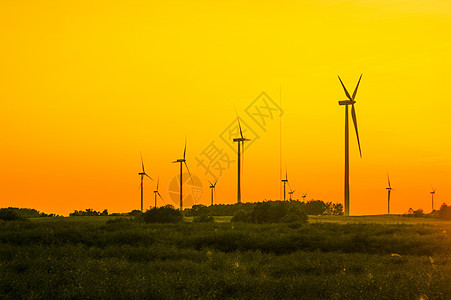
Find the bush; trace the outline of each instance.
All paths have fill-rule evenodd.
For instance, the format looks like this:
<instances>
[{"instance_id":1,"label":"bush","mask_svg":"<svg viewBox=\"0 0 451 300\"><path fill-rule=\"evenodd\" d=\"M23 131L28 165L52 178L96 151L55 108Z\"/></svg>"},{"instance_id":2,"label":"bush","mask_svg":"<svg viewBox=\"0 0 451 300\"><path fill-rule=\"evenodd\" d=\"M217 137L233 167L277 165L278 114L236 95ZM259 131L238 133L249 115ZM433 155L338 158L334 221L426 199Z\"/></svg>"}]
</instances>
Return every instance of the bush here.
<instances>
[{"instance_id":1,"label":"bush","mask_svg":"<svg viewBox=\"0 0 451 300\"><path fill-rule=\"evenodd\" d=\"M231 222L259 223L257 224L266 223L286 223L297 222L306 223L308 219L307 214L296 205L289 202L275 201L269 201L267 202L257 203L254 207L252 211L240 211L232 218Z\"/></svg>"},{"instance_id":2,"label":"bush","mask_svg":"<svg viewBox=\"0 0 451 300\"><path fill-rule=\"evenodd\" d=\"M214 218L213 216L205 215L202 215L194 217L193 222L196 223L212 223L214 222Z\"/></svg>"},{"instance_id":3,"label":"bush","mask_svg":"<svg viewBox=\"0 0 451 300\"><path fill-rule=\"evenodd\" d=\"M240 222L249 223L251 222L250 213L243 210L238 210L234 215L231 220L231 222Z\"/></svg>"},{"instance_id":4,"label":"bush","mask_svg":"<svg viewBox=\"0 0 451 300\"><path fill-rule=\"evenodd\" d=\"M301 215L290 212L280 219L280 223L307 223L307 219L308 219L307 215L305 213Z\"/></svg>"},{"instance_id":5,"label":"bush","mask_svg":"<svg viewBox=\"0 0 451 300\"><path fill-rule=\"evenodd\" d=\"M0 209L0 220L8 221L25 220L25 218L21 217L19 213L17 211L7 208L4 208Z\"/></svg>"},{"instance_id":6,"label":"bush","mask_svg":"<svg viewBox=\"0 0 451 300\"><path fill-rule=\"evenodd\" d=\"M149 223L178 223L182 221L183 219L182 215L180 211L175 209L172 205L167 205L162 207L156 208L155 207L151 209L146 211L143 215L143 218L144 222Z\"/></svg>"}]
</instances>

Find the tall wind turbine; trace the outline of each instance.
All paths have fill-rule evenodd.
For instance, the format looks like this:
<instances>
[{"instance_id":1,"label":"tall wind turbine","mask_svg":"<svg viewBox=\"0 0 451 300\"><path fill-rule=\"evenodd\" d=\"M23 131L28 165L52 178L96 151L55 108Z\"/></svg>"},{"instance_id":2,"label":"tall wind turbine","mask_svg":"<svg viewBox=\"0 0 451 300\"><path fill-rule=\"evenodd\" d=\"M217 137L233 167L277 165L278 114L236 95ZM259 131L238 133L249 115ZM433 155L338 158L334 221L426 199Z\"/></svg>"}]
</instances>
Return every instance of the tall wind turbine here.
<instances>
[{"instance_id":1,"label":"tall wind turbine","mask_svg":"<svg viewBox=\"0 0 451 300\"><path fill-rule=\"evenodd\" d=\"M211 193L211 205L212 207L214 203L215 187L216 185L218 180L217 179L214 183L213 185L213 183L209 181L210 185Z\"/></svg>"},{"instance_id":2,"label":"tall wind turbine","mask_svg":"<svg viewBox=\"0 0 451 300\"><path fill-rule=\"evenodd\" d=\"M388 187L386 188L388 192L388 214L390 214L390 195L392 190L394 190L391 186L389 176L387 173L388 185Z\"/></svg>"},{"instance_id":3,"label":"tall wind turbine","mask_svg":"<svg viewBox=\"0 0 451 300\"><path fill-rule=\"evenodd\" d=\"M185 145L182 159L178 159L175 161L172 162L175 163L180 163L180 204L180 211L183 211L183 197L182 190L183 182L182 178L183 164L185 164L187 170L192 181L192 177L187 164L186 161L186 137L185 139Z\"/></svg>"},{"instance_id":4,"label":"tall wind turbine","mask_svg":"<svg viewBox=\"0 0 451 300\"><path fill-rule=\"evenodd\" d=\"M246 141L250 141L250 139L244 138L242 130L239 119L238 115L237 113L237 117L240 133L241 138L235 138L234 137L233 142L238 142L238 178L237 197L237 203L241 203L241 154L243 157L243 161L244 159L244 148L245 150L244 143ZM241 152L241 146L242 148L242 155Z\"/></svg>"},{"instance_id":5,"label":"tall wind turbine","mask_svg":"<svg viewBox=\"0 0 451 300\"><path fill-rule=\"evenodd\" d=\"M141 156L142 168L142 172L141 172L137 174L141 176L140 184L141 196L141 213L143 210L143 180L144 176L148 177L149 179L154 180L147 174L146 174L143 161L142 154Z\"/></svg>"},{"instance_id":6,"label":"tall wind turbine","mask_svg":"<svg viewBox=\"0 0 451 300\"><path fill-rule=\"evenodd\" d=\"M159 179L158 177L156 189L154 192L155 204L154 208L155 207L156 209L157 205L157 195L164 203L164 201L160 193L159 192L158 187L159 189Z\"/></svg>"},{"instance_id":7,"label":"tall wind turbine","mask_svg":"<svg viewBox=\"0 0 451 300\"><path fill-rule=\"evenodd\" d=\"M434 187L433 189L430 193L432 198L432 211L434 211L434 197L436 190Z\"/></svg>"},{"instance_id":8,"label":"tall wind turbine","mask_svg":"<svg viewBox=\"0 0 451 300\"><path fill-rule=\"evenodd\" d=\"M342 85L348 100L339 101L339 105L345 105L345 215L349 217L350 209L349 200L350 196L349 187L349 130L348 119L349 121L348 112L348 106L351 105L351 113L356 133L357 140L359 148L360 157L362 157L360 144L357 124L357 120L354 103L356 103L355 98L359 85L362 75L361 75L352 96L349 94L340 77L338 75L341 85Z\"/></svg>"},{"instance_id":9,"label":"tall wind turbine","mask_svg":"<svg viewBox=\"0 0 451 300\"><path fill-rule=\"evenodd\" d=\"M286 184L288 181L287 176L287 172L286 170L286 175L285 179L283 179L281 180L283 184L283 200L286 201Z\"/></svg>"}]
</instances>

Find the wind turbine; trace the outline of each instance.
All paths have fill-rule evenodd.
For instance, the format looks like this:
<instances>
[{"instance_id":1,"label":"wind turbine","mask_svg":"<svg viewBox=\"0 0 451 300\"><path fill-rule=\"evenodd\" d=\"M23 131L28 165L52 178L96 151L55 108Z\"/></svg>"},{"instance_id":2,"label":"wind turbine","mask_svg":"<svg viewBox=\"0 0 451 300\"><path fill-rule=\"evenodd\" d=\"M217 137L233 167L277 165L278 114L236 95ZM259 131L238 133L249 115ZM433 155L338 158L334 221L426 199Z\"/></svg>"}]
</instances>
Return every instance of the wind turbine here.
<instances>
[{"instance_id":1,"label":"wind turbine","mask_svg":"<svg viewBox=\"0 0 451 300\"><path fill-rule=\"evenodd\" d=\"M241 155L243 156L243 161L244 159L244 142L246 141L250 141L250 139L244 138L239 119L239 118L237 113L237 117L240 133L241 138L235 138L234 137L233 142L238 142L238 178L237 197L237 203L241 203ZM242 146L242 151L243 153L241 154L241 148Z\"/></svg>"},{"instance_id":2,"label":"wind turbine","mask_svg":"<svg viewBox=\"0 0 451 300\"><path fill-rule=\"evenodd\" d=\"M433 189L430 193L432 198L432 211L434 211L434 197L436 190L434 187Z\"/></svg>"},{"instance_id":3,"label":"wind turbine","mask_svg":"<svg viewBox=\"0 0 451 300\"><path fill-rule=\"evenodd\" d=\"M160 199L164 202L164 201L161 195L158 190L159 186L159 179L158 177L156 189L154 192L155 202L155 206L154 206L156 209L157 205L157 196L161 198Z\"/></svg>"},{"instance_id":4,"label":"wind turbine","mask_svg":"<svg viewBox=\"0 0 451 300\"><path fill-rule=\"evenodd\" d=\"M388 214L390 214L390 195L392 190L394 190L391 186L389 176L387 173L388 185L388 187L386 188L388 192Z\"/></svg>"},{"instance_id":5,"label":"wind turbine","mask_svg":"<svg viewBox=\"0 0 451 300\"><path fill-rule=\"evenodd\" d=\"M302 195L303 201L304 203L305 201L306 196L307 198L307 193L305 193Z\"/></svg>"},{"instance_id":6,"label":"wind turbine","mask_svg":"<svg viewBox=\"0 0 451 300\"><path fill-rule=\"evenodd\" d=\"M175 161L172 162L175 163L180 163L180 211L184 210L183 209L183 203L182 188L183 184L182 175L183 168L182 165L185 164L187 170L192 181L192 177L186 162L186 137L185 139L185 145L182 159L178 159Z\"/></svg>"},{"instance_id":7,"label":"wind turbine","mask_svg":"<svg viewBox=\"0 0 451 300\"><path fill-rule=\"evenodd\" d=\"M295 191L296 190L291 190L291 187L289 192L288 192L290 199L289 198L290 202L292 199L292 195Z\"/></svg>"},{"instance_id":8,"label":"wind turbine","mask_svg":"<svg viewBox=\"0 0 451 300\"><path fill-rule=\"evenodd\" d=\"M214 183L213 185L213 183L209 181L210 185L211 193L211 205L212 207L214 203L215 187L216 185L218 180L217 179Z\"/></svg>"},{"instance_id":9,"label":"wind turbine","mask_svg":"<svg viewBox=\"0 0 451 300\"><path fill-rule=\"evenodd\" d=\"M356 133L357 140L359 148L360 157L362 157L360 144L357 123L355 108L354 104L356 103L355 98L359 85L362 75L361 75L352 96L349 94L340 77L338 77L348 99L349 100L343 100L339 101L339 105L345 105L345 190L345 215L349 217L350 209L349 200L350 196L349 187L349 130L348 119L349 121L348 112L348 106L351 105L351 113Z\"/></svg>"},{"instance_id":10,"label":"wind turbine","mask_svg":"<svg viewBox=\"0 0 451 300\"><path fill-rule=\"evenodd\" d=\"M141 213L143 210L143 180L144 176L148 177L149 179L153 180L150 176L146 174L143 161L142 155L141 153L142 170L143 171L137 174L141 176L140 186L141 194Z\"/></svg>"},{"instance_id":11,"label":"wind turbine","mask_svg":"<svg viewBox=\"0 0 451 300\"><path fill-rule=\"evenodd\" d=\"M285 179L283 179L281 180L283 184L283 200L286 201L286 184L288 181L287 176L287 172L286 170L286 175ZM291 191L291 188L290 189Z\"/></svg>"}]
</instances>

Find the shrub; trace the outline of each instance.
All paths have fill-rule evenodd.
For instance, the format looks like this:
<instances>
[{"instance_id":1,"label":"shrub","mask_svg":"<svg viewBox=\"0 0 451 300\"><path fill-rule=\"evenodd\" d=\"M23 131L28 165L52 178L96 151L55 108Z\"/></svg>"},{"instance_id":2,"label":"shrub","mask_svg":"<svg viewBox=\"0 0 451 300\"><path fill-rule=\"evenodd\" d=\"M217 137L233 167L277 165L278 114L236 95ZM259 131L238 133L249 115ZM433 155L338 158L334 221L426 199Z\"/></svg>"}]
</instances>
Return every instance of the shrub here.
<instances>
[{"instance_id":1,"label":"shrub","mask_svg":"<svg viewBox=\"0 0 451 300\"><path fill-rule=\"evenodd\" d=\"M0 219L6 221L12 221L21 220L25 220L25 218L21 217L17 211L12 210L8 208L4 208L0 209Z\"/></svg>"},{"instance_id":2,"label":"shrub","mask_svg":"<svg viewBox=\"0 0 451 300\"><path fill-rule=\"evenodd\" d=\"M280 223L307 223L308 219L307 215L304 213L300 214L296 214L292 212L290 212L280 219Z\"/></svg>"},{"instance_id":3,"label":"shrub","mask_svg":"<svg viewBox=\"0 0 451 300\"><path fill-rule=\"evenodd\" d=\"M250 213L243 210L238 210L234 215L231 220L231 222L242 222L249 223L251 222Z\"/></svg>"},{"instance_id":4,"label":"shrub","mask_svg":"<svg viewBox=\"0 0 451 300\"><path fill-rule=\"evenodd\" d=\"M202 215L194 217L193 222L196 223L212 223L214 222L214 218L213 216L205 215Z\"/></svg>"},{"instance_id":5,"label":"shrub","mask_svg":"<svg viewBox=\"0 0 451 300\"><path fill-rule=\"evenodd\" d=\"M266 223L284 223L297 222L306 223L308 219L307 214L296 205L289 202L275 201L269 201L267 202L257 203L254 207L252 211L240 211L232 218L231 222L259 223L257 224Z\"/></svg>"},{"instance_id":6,"label":"shrub","mask_svg":"<svg viewBox=\"0 0 451 300\"><path fill-rule=\"evenodd\" d=\"M183 219L182 215L180 211L175 209L172 205L167 205L162 207L156 208L155 207L151 209L146 211L143 215L143 218L144 222L149 223L178 223L182 221Z\"/></svg>"}]
</instances>

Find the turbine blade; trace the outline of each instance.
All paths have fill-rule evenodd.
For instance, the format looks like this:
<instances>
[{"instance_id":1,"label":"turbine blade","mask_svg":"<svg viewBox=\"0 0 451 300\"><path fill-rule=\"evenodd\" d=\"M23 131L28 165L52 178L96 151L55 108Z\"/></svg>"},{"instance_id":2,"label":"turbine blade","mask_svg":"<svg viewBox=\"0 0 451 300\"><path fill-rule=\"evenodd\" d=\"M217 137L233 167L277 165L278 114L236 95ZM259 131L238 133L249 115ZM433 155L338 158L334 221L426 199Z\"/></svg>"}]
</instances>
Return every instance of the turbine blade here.
<instances>
[{"instance_id":1,"label":"turbine blade","mask_svg":"<svg viewBox=\"0 0 451 300\"><path fill-rule=\"evenodd\" d=\"M186 152L187 138L185 136L185 144L183 156L183 160L184 158L185 160Z\"/></svg>"},{"instance_id":2,"label":"turbine blade","mask_svg":"<svg viewBox=\"0 0 451 300\"><path fill-rule=\"evenodd\" d=\"M345 93L349 100L353 100L352 99L346 88L343 83L339 75L338 77L340 81L342 86L343 86Z\"/></svg>"},{"instance_id":3,"label":"turbine blade","mask_svg":"<svg viewBox=\"0 0 451 300\"><path fill-rule=\"evenodd\" d=\"M187 164L185 160L184 163L186 167L190 177L191 183L194 184L193 181L192 176L189 169Z\"/></svg>"},{"instance_id":4,"label":"turbine blade","mask_svg":"<svg viewBox=\"0 0 451 300\"><path fill-rule=\"evenodd\" d=\"M141 157L142 167L142 172L145 173L144 165L142 155L140 152Z\"/></svg>"},{"instance_id":5,"label":"turbine blade","mask_svg":"<svg viewBox=\"0 0 451 300\"><path fill-rule=\"evenodd\" d=\"M358 131L357 121L355 109L354 104L352 104L352 107L351 112L354 125L356 133L357 140L359 149L360 157L362 158L361 148L360 143Z\"/></svg>"},{"instance_id":6,"label":"turbine blade","mask_svg":"<svg viewBox=\"0 0 451 300\"><path fill-rule=\"evenodd\" d=\"M210 184L210 186L213 186L213 184L209 179L208 181Z\"/></svg>"},{"instance_id":7,"label":"turbine blade","mask_svg":"<svg viewBox=\"0 0 451 300\"><path fill-rule=\"evenodd\" d=\"M144 175L148 177L149 179L153 180L149 175L145 173Z\"/></svg>"},{"instance_id":8,"label":"turbine blade","mask_svg":"<svg viewBox=\"0 0 451 300\"><path fill-rule=\"evenodd\" d=\"M236 108L235 109L235 110L238 122L240 132L241 138L243 138L244 139L241 126L240 123L239 117L237 113Z\"/></svg>"},{"instance_id":9,"label":"turbine blade","mask_svg":"<svg viewBox=\"0 0 451 300\"><path fill-rule=\"evenodd\" d=\"M391 188L390 179L389 178L389 174L387 173L388 182L389 188Z\"/></svg>"},{"instance_id":10,"label":"turbine blade","mask_svg":"<svg viewBox=\"0 0 451 300\"><path fill-rule=\"evenodd\" d=\"M213 186L215 187L217 183L218 179L217 178Z\"/></svg>"},{"instance_id":11,"label":"turbine blade","mask_svg":"<svg viewBox=\"0 0 451 300\"><path fill-rule=\"evenodd\" d=\"M158 193L159 183L159 176L157 182L156 190Z\"/></svg>"},{"instance_id":12,"label":"turbine blade","mask_svg":"<svg viewBox=\"0 0 451 300\"><path fill-rule=\"evenodd\" d=\"M289 181L287 181L290 191L292 191L291 185L290 185Z\"/></svg>"},{"instance_id":13,"label":"turbine blade","mask_svg":"<svg viewBox=\"0 0 451 300\"><path fill-rule=\"evenodd\" d=\"M163 202L165 205L165 202L163 198L159 192L157 190L157 194L159 197Z\"/></svg>"},{"instance_id":14,"label":"turbine blade","mask_svg":"<svg viewBox=\"0 0 451 300\"><path fill-rule=\"evenodd\" d=\"M354 100L359 86L361 79L363 74L362 73L359 79L355 89L352 96L352 100Z\"/></svg>"}]
</instances>

